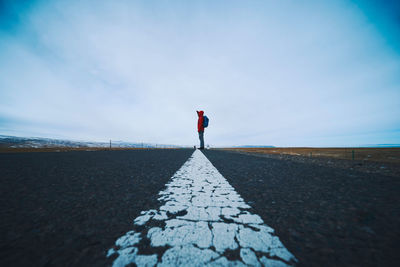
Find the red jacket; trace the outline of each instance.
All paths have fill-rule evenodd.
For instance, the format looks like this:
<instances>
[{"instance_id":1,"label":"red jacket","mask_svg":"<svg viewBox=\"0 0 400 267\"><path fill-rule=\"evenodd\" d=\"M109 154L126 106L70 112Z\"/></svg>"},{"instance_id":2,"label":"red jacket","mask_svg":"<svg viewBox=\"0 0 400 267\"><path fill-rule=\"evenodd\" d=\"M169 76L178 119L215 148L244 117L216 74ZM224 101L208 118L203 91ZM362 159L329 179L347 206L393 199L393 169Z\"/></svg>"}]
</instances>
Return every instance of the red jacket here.
<instances>
[{"instance_id":1,"label":"red jacket","mask_svg":"<svg viewBox=\"0 0 400 267\"><path fill-rule=\"evenodd\" d=\"M204 132L203 120L204 118L203 116L204 112L202 111L197 111L197 113L199 118L198 119L198 132Z\"/></svg>"}]
</instances>

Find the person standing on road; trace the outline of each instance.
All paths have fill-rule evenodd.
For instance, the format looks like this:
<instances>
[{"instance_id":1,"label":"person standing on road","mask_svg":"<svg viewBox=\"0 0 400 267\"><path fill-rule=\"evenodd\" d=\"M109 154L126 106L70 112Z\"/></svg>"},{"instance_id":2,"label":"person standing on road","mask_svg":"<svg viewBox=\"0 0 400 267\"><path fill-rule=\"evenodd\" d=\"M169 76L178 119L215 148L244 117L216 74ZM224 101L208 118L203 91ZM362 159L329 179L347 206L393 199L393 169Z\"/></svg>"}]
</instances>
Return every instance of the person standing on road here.
<instances>
[{"instance_id":1,"label":"person standing on road","mask_svg":"<svg viewBox=\"0 0 400 267\"><path fill-rule=\"evenodd\" d=\"M196 111L198 115L198 123L197 128L198 126L198 131L200 142L200 148L198 149L204 149L204 111Z\"/></svg>"}]
</instances>

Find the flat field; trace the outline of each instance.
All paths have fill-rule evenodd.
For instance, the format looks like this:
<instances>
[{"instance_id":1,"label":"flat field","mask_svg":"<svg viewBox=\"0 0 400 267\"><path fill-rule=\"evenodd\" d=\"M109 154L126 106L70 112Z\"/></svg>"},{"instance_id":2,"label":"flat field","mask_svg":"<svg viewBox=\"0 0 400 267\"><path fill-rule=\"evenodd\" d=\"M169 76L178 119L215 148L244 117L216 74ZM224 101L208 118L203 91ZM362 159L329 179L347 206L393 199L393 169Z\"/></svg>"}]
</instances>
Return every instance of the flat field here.
<instances>
[{"instance_id":1,"label":"flat field","mask_svg":"<svg viewBox=\"0 0 400 267\"><path fill-rule=\"evenodd\" d=\"M22 147L17 148L7 147L1 147L0 145L0 153L10 153L31 152L57 152L78 151L117 151L138 150L160 149L170 149L168 148L140 148L114 147L110 149L111 148L103 147L42 147L38 148L26 147L28 148Z\"/></svg>"},{"instance_id":2,"label":"flat field","mask_svg":"<svg viewBox=\"0 0 400 267\"><path fill-rule=\"evenodd\" d=\"M397 148L320 148L298 147L289 148L224 148L227 150L247 152L252 153L265 154L288 155L311 157L326 157L330 158L368 161L383 162L400 163L400 148L396 147Z\"/></svg>"}]
</instances>

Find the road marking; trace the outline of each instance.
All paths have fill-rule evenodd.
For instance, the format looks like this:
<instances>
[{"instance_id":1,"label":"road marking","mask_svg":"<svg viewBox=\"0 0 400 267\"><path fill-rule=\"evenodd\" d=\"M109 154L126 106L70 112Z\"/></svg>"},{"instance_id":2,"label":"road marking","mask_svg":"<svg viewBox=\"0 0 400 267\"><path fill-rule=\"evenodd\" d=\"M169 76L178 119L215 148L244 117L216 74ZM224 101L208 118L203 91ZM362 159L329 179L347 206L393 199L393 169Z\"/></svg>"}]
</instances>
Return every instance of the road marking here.
<instances>
[{"instance_id":1,"label":"road marking","mask_svg":"<svg viewBox=\"0 0 400 267\"><path fill-rule=\"evenodd\" d=\"M157 210L142 211L140 216L134 220L133 230L128 232L117 240L114 247L109 250L107 256L115 258L112 266L123 266L133 263L139 266L240 266L248 265L255 266L294 266L298 261L284 246L274 234L274 230L265 224L259 215L250 213L250 208L228 182L198 149L193 154L174 175L164 190L159 193L162 206Z\"/></svg>"}]
</instances>

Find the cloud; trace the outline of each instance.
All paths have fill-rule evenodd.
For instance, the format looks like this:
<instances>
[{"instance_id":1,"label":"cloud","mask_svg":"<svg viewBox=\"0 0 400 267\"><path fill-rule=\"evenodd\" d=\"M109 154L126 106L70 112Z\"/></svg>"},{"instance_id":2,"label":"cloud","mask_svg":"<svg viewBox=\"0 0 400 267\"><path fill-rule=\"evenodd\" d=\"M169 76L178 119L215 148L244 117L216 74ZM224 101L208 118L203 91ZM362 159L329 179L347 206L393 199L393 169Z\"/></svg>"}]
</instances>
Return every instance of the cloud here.
<instances>
[{"instance_id":1,"label":"cloud","mask_svg":"<svg viewBox=\"0 0 400 267\"><path fill-rule=\"evenodd\" d=\"M136 1L59 1L49 2L39 1L28 8L16 8L21 19L15 24L3 22L4 27L0 34L0 116L15 120L13 126L0 123L0 130L18 132L23 135L36 134L64 136L68 138L102 140L114 139L191 145L197 142L195 110L203 109L210 118L210 125L206 134L206 143L218 145L255 144L290 145L355 145L361 142L380 143L393 139L391 133L399 126L400 104L400 57L398 51L390 42L394 38L388 33L383 34L373 22L373 18L358 6L344 2L328 3L311 2L304 3L283 2L278 5L274 2L177 2L161 1L152 3ZM379 133L369 138L361 138L372 131Z\"/></svg>"}]
</instances>

